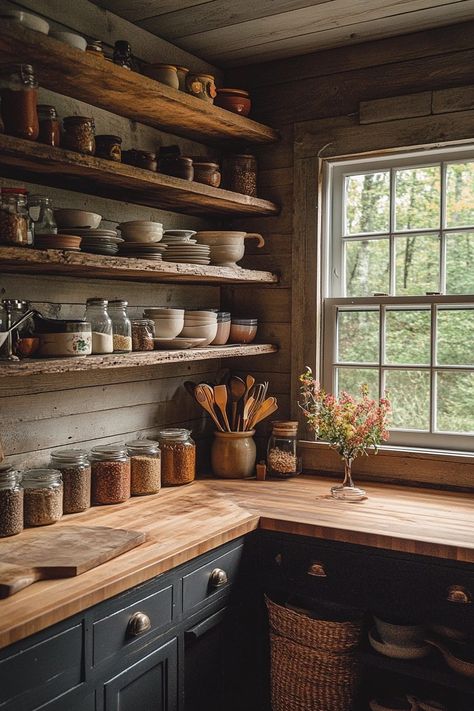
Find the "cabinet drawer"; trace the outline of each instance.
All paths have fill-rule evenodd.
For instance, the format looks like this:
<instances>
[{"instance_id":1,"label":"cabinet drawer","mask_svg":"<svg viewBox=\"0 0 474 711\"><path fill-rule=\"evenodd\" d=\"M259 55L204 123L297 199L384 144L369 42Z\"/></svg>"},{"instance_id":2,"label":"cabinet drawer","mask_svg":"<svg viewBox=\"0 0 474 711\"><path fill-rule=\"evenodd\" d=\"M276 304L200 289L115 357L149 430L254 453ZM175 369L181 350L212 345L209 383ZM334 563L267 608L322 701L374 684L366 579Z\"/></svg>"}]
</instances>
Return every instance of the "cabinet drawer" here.
<instances>
[{"instance_id":1,"label":"cabinet drawer","mask_svg":"<svg viewBox=\"0 0 474 711\"><path fill-rule=\"evenodd\" d=\"M210 602L215 598L229 591L232 584L236 578L243 552L243 544L220 556L215 558L208 563L183 576L182 584L183 596L183 610L187 612L205 602Z\"/></svg>"},{"instance_id":2,"label":"cabinet drawer","mask_svg":"<svg viewBox=\"0 0 474 711\"><path fill-rule=\"evenodd\" d=\"M117 653L132 650L146 642L172 622L173 618L173 586L170 585L137 601L93 623L93 655L94 665L99 663Z\"/></svg>"}]
</instances>

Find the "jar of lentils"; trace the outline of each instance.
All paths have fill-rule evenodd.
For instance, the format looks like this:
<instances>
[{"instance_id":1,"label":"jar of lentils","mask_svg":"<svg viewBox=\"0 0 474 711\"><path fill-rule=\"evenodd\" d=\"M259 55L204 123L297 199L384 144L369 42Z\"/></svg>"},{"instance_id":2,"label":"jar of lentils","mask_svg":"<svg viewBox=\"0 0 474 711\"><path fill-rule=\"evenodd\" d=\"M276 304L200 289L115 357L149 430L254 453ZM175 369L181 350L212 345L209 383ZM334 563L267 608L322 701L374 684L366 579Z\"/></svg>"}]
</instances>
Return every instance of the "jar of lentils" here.
<instances>
[{"instance_id":1,"label":"jar of lentils","mask_svg":"<svg viewBox=\"0 0 474 711\"><path fill-rule=\"evenodd\" d=\"M151 440L144 439L131 441L126 444L131 463L131 496L138 496L158 493L161 487L161 463L159 443Z\"/></svg>"},{"instance_id":2,"label":"jar of lentils","mask_svg":"<svg viewBox=\"0 0 474 711\"><path fill-rule=\"evenodd\" d=\"M287 478L296 476L302 472L302 462L297 449L298 439L298 422L294 421L278 421L273 423L273 427L267 450L267 461L268 475L272 477L281 478Z\"/></svg>"},{"instance_id":3,"label":"jar of lentils","mask_svg":"<svg viewBox=\"0 0 474 711\"><path fill-rule=\"evenodd\" d=\"M53 524L61 519L63 512L63 488L61 471L53 469L31 469L23 472L22 483L24 491L24 527L33 527Z\"/></svg>"},{"instance_id":4,"label":"jar of lentils","mask_svg":"<svg viewBox=\"0 0 474 711\"><path fill-rule=\"evenodd\" d=\"M196 446L188 429L168 429L160 431L158 436L161 450L161 478L163 486L176 486L190 483L195 479L196 469Z\"/></svg>"},{"instance_id":5,"label":"jar of lentils","mask_svg":"<svg viewBox=\"0 0 474 711\"><path fill-rule=\"evenodd\" d=\"M51 467L61 472L63 481L63 514L79 513L89 508L91 503L91 468L86 450L77 449L62 449L51 454Z\"/></svg>"},{"instance_id":6,"label":"jar of lentils","mask_svg":"<svg viewBox=\"0 0 474 711\"><path fill-rule=\"evenodd\" d=\"M70 116L63 119L64 133L62 144L64 148L84 154L89 155L94 155L95 151L95 126L94 119L90 117L78 116Z\"/></svg>"},{"instance_id":7,"label":"jar of lentils","mask_svg":"<svg viewBox=\"0 0 474 711\"><path fill-rule=\"evenodd\" d=\"M125 446L121 443L97 446L92 449L90 455L92 477L91 482L91 499L93 505L101 505L122 503L130 498L130 485L131 475L130 460Z\"/></svg>"},{"instance_id":8,"label":"jar of lentils","mask_svg":"<svg viewBox=\"0 0 474 711\"><path fill-rule=\"evenodd\" d=\"M131 321L132 333L132 347L133 351L150 351L154 350L154 325L153 321L146 319L136 319Z\"/></svg>"},{"instance_id":9,"label":"jar of lentils","mask_svg":"<svg viewBox=\"0 0 474 711\"><path fill-rule=\"evenodd\" d=\"M0 465L0 537L12 536L20 533L23 529L23 490L20 484L21 475L10 466Z\"/></svg>"}]
</instances>

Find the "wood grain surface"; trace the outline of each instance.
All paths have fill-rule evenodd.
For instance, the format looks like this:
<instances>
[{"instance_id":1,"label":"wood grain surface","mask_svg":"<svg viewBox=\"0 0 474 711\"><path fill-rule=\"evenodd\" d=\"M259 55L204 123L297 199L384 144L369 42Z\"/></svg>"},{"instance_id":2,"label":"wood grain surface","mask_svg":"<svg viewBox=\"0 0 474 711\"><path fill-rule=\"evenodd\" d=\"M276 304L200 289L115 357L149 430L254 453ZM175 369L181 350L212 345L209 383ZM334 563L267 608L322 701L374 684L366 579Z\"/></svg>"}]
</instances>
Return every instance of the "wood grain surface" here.
<instances>
[{"instance_id":1,"label":"wood grain surface","mask_svg":"<svg viewBox=\"0 0 474 711\"><path fill-rule=\"evenodd\" d=\"M248 480L244 481L205 480L180 488L164 489L159 495L133 499L122 505L94 508L81 514L67 516L54 527L58 530L65 525L101 525L135 529L147 533L147 540L143 545L75 578L39 582L10 599L0 601L0 648L21 639L166 571L218 546L258 528L345 542L463 562L474 563L474 502L466 495L371 484L367 486L368 499L360 503L350 504L333 500L328 495L330 482L312 477L301 477L281 482ZM0 556L4 542L0 540Z\"/></svg>"}]
</instances>

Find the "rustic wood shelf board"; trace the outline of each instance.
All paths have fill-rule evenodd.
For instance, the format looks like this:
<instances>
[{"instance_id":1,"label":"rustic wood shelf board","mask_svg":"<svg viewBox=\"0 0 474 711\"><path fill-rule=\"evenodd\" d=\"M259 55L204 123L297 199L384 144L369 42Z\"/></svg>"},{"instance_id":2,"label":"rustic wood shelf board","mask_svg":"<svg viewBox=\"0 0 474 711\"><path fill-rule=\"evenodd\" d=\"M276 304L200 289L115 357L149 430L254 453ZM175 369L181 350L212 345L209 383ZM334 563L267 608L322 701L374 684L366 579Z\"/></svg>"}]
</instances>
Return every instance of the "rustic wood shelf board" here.
<instances>
[{"instance_id":1,"label":"rustic wood shelf board","mask_svg":"<svg viewBox=\"0 0 474 711\"><path fill-rule=\"evenodd\" d=\"M89 356L60 358L26 359L20 361L10 362L0 361L0 378L30 375L50 375L63 373L159 365L169 363L199 361L235 357L255 356L277 352L277 346L270 344L251 344L248 345L210 346L205 348L182 350L156 350L152 352L138 352L127 354L95 355Z\"/></svg>"},{"instance_id":2,"label":"rustic wood shelf board","mask_svg":"<svg viewBox=\"0 0 474 711\"><path fill-rule=\"evenodd\" d=\"M240 215L278 215L279 207L273 202L173 177L118 163L0 134L0 174L16 179L43 183L47 185L134 203L193 215L214 213Z\"/></svg>"},{"instance_id":3,"label":"rustic wood shelf board","mask_svg":"<svg viewBox=\"0 0 474 711\"><path fill-rule=\"evenodd\" d=\"M278 277L270 272L237 268L184 264L169 262L159 262L143 259L114 256L105 256L93 254L60 250L43 250L15 247L0 247L0 272L25 273L69 276L81 278L132 280L142 282L169 282L211 284L234 284L245 283L274 284L278 283Z\"/></svg>"},{"instance_id":4,"label":"rustic wood shelf board","mask_svg":"<svg viewBox=\"0 0 474 711\"><path fill-rule=\"evenodd\" d=\"M0 31L0 61L5 62L25 61L33 65L41 86L142 123L203 142L220 143L225 140L248 143L271 143L277 141L279 136L276 130L249 119L209 104L204 101L155 81L135 72L128 71L111 63L69 46L53 38L18 26L2 20Z\"/></svg>"}]
</instances>

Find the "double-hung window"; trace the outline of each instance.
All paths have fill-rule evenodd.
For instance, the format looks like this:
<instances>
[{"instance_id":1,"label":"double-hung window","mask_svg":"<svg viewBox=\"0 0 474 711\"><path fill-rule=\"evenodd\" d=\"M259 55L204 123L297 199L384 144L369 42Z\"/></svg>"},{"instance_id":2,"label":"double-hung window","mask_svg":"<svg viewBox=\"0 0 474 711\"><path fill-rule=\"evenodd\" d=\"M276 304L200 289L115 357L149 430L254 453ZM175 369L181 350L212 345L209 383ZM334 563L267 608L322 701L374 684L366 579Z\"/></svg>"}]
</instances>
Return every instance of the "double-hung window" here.
<instances>
[{"instance_id":1,"label":"double-hung window","mask_svg":"<svg viewBox=\"0 0 474 711\"><path fill-rule=\"evenodd\" d=\"M361 384L366 383L372 396L378 397L387 391L394 407L390 444L462 450L474 450L474 147L460 146L455 148L350 160L328 161L325 166L325 194L323 260L323 383L328 391L357 393Z\"/></svg>"}]
</instances>

